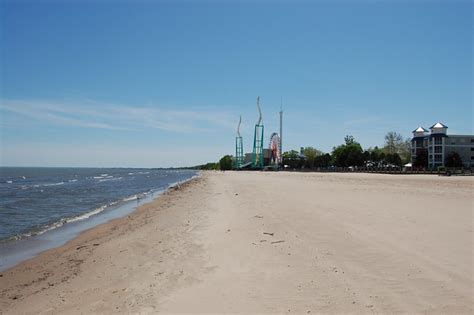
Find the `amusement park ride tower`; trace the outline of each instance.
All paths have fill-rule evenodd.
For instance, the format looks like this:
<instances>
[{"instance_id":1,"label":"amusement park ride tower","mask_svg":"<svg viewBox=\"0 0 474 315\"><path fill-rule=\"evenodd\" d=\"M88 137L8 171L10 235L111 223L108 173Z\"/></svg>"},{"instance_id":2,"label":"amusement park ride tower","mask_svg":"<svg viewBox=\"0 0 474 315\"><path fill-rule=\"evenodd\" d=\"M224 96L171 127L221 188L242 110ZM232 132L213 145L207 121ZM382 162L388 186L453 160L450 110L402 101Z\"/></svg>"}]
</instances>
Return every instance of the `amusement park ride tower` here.
<instances>
[{"instance_id":1,"label":"amusement park ride tower","mask_svg":"<svg viewBox=\"0 0 474 315\"><path fill-rule=\"evenodd\" d=\"M257 108L259 112L259 120L255 126L254 137L253 150L253 154L252 167L261 169L264 165L263 141L264 133L264 127L262 123L262 114L260 106L260 98L258 95L257 100Z\"/></svg>"},{"instance_id":2,"label":"amusement park ride tower","mask_svg":"<svg viewBox=\"0 0 474 315\"><path fill-rule=\"evenodd\" d=\"M281 168L283 165L283 160L282 156L283 152L282 145L282 137L283 137L282 133L283 129L283 115L282 102L281 100L280 110L279 115L280 113L280 127L279 144L279 148L280 156L279 163Z\"/></svg>"},{"instance_id":3,"label":"amusement park ride tower","mask_svg":"<svg viewBox=\"0 0 474 315\"><path fill-rule=\"evenodd\" d=\"M242 135L241 137L240 131L240 127L242 119L241 115L240 117L237 129L236 144L236 157L235 161L236 165L235 165L237 169L240 169L244 163L243 144Z\"/></svg>"}]
</instances>

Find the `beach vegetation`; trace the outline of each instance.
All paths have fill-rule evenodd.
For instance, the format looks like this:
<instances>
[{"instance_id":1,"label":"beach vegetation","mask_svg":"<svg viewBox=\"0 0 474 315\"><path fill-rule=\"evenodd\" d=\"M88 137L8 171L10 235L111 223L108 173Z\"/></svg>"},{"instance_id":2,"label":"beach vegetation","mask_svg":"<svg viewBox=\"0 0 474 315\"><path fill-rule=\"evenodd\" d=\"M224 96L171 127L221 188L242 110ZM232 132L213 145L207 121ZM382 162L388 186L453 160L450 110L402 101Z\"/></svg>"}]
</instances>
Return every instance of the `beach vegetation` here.
<instances>
[{"instance_id":1,"label":"beach vegetation","mask_svg":"<svg viewBox=\"0 0 474 315\"><path fill-rule=\"evenodd\" d=\"M219 168L219 164L217 163L212 162L197 166L195 168L202 170L218 170Z\"/></svg>"},{"instance_id":2,"label":"beach vegetation","mask_svg":"<svg viewBox=\"0 0 474 315\"><path fill-rule=\"evenodd\" d=\"M229 155L224 155L219 161L219 169L222 170L232 170L233 166L233 161L231 156Z\"/></svg>"}]
</instances>

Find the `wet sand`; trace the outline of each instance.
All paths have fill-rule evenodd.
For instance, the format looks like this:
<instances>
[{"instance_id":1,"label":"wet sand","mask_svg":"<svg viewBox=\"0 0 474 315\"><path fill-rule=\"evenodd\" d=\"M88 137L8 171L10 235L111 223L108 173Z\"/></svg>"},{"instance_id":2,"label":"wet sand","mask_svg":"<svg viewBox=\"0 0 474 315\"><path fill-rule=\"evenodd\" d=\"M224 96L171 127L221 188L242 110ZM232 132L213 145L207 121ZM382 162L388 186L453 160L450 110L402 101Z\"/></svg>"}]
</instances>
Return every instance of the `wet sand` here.
<instances>
[{"instance_id":1,"label":"wet sand","mask_svg":"<svg viewBox=\"0 0 474 315\"><path fill-rule=\"evenodd\" d=\"M156 312L173 313L378 313L472 313L474 301L473 271L473 177L447 177L410 175L287 173L235 172L206 172L203 176L167 193L128 216L93 228L60 248L53 249L0 274L0 313L152 313Z\"/></svg>"}]
</instances>

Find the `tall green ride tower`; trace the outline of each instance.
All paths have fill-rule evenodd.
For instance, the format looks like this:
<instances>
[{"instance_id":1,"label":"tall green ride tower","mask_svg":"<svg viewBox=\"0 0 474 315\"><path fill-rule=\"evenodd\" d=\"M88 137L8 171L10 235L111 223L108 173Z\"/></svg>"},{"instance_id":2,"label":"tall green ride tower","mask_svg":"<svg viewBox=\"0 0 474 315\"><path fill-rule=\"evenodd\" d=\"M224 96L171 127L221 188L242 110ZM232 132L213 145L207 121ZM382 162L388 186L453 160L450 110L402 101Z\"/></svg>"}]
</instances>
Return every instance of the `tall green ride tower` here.
<instances>
[{"instance_id":1,"label":"tall green ride tower","mask_svg":"<svg viewBox=\"0 0 474 315\"><path fill-rule=\"evenodd\" d=\"M241 115L240 117L237 129L236 144L236 150L235 163L235 167L236 169L240 169L244 162L243 147L243 142L242 138L240 134L240 130L241 120L242 122Z\"/></svg>"},{"instance_id":2,"label":"tall green ride tower","mask_svg":"<svg viewBox=\"0 0 474 315\"><path fill-rule=\"evenodd\" d=\"M264 126L262 122L262 115L260 105L260 97L257 97L257 108L259 112L259 120L255 126L254 137L253 150L253 154L252 167L255 168L261 169L264 165L263 143L264 133Z\"/></svg>"}]
</instances>

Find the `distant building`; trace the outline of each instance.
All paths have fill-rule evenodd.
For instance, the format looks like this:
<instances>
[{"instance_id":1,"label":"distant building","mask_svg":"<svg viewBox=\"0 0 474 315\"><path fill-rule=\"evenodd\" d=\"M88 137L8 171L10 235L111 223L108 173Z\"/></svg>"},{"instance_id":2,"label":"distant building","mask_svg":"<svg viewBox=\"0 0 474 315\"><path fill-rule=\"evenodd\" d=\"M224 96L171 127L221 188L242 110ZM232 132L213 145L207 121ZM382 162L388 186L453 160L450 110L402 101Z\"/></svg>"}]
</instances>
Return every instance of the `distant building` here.
<instances>
[{"instance_id":1,"label":"distant building","mask_svg":"<svg viewBox=\"0 0 474 315\"><path fill-rule=\"evenodd\" d=\"M263 165L266 166L270 164L271 150L264 148L263 151L264 161ZM244 163L251 163L253 158L253 153L246 153L245 156Z\"/></svg>"},{"instance_id":2,"label":"distant building","mask_svg":"<svg viewBox=\"0 0 474 315\"><path fill-rule=\"evenodd\" d=\"M419 127L413 131L413 137L411 141L411 149L412 163L414 163L418 155L423 154L427 154L429 168L435 168L445 165L446 157L452 152L457 152L461 158L465 167L470 167L474 166L474 135L448 135L447 132L448 127L439 122L430 127L430 131L422 127Z\"/></svg>"}]
</instances>

